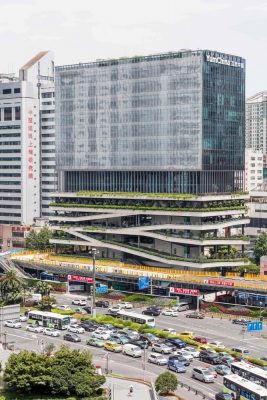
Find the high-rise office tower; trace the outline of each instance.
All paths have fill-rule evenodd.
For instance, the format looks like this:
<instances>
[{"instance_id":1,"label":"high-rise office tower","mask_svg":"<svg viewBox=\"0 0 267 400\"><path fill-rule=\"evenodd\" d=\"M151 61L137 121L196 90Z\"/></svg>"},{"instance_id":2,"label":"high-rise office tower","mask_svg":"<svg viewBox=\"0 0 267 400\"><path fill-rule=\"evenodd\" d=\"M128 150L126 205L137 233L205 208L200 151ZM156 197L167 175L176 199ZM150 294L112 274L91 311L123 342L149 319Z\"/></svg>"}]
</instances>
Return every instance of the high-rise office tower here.
<instances>
[{"instance_id":1,"label":"high-rise office tower","mask_svg":"<svg viewBox=\"0 0 267 400\"><path fill-rule=\"evenodd\" d=\"M101 60L87 64L67 65L56 68L56 91L57 167L59 172L60 190L73 191L86 189L95 190L116 191L194 193L242 191L244 182L244 172L245 122L244 118L245 102L245 60L240 57L206 50L199 50L111 60Z\"/></svg>"},{"instance_id":2,"label":"high-rise office tower","mask_svg":"<svg viewBox=\"0 0 267 400\"><path fill-rule=\"evenodd\" d=\"M18 79L11 75L0 75L0 82L0 209L0 237L2 241L2 249L9 247L22 247L26 232L37 217L48 214L48 202L49 192L54 192L56 188L55 173L55 144L54 115L54 67L53 54L47 50L39 53L25 64L20 70Z\"/></svg>"},{"instance_id":3,"label":"high-rise office tower","mask_svg":"<svg viewBox=\"0 0 267 400\"><path fill-rule=\"evenodd\" d=\"M256 151L260 151L264 154L267 154L267 91L263 91L252 96L246 99L246 148L250 148Z\"/></svg>"}]
</instances>

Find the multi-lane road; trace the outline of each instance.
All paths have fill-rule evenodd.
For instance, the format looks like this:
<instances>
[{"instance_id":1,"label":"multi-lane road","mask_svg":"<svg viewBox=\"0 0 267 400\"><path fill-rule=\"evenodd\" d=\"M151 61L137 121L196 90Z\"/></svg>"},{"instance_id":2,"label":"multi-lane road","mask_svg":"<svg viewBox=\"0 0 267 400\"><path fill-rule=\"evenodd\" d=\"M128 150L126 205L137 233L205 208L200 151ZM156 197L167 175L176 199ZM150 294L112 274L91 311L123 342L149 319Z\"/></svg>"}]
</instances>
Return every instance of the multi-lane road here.
<instances>
[{"instance_id":1,"label":"multi-lane road","mask_svg":"<svg viewBox=\"0 0 267 400\"><path fill-rule=\"evenodd\" d=\"M80 335L82 340L80 343L74 343L63 341L64 330L59 337L52 338L41 334L36 334L26 331L26 323L22 323L22 329L5 328L7 342L15 342L15 349L26 349L41 352L43 347L46 343L53 342L58 349L64 342L73 348L77 348L88 349L92 353L95 365L99 365L104 369L108 368L112 372L137 378L155 379L157 375L166 370L166 367L161 367L147 362L147 358L150 353L149 348L141 359L136 359L117 353L112 353L86 345L86 341L91 334L88 331ZM179 313L179 317L174 317L162 316L156 317L156 327L161 328L174 328L177 332L188 331L193 331L196 335L205 336L209 341L216 340L221 341L229 348L241 345L249 349L250 355L258 357L266 356L266 339L260 338L258 334L250 335L252 334L242 332L242 327L232 324L230 320L225 320L206 318L202 320L189 319L185 317L185 313ZM193 366L208 366L195 358L188 368L186 374L179 374L179 380L205 393L209 393L211 396L222 389L222 377L218 376L214 383L207 384L191 379ZM71 305L72 296L60 295L57 299L59 304L67 304ZM106 309L98 309L98 313L106 313Z\"/></svg>"}]
</instances>

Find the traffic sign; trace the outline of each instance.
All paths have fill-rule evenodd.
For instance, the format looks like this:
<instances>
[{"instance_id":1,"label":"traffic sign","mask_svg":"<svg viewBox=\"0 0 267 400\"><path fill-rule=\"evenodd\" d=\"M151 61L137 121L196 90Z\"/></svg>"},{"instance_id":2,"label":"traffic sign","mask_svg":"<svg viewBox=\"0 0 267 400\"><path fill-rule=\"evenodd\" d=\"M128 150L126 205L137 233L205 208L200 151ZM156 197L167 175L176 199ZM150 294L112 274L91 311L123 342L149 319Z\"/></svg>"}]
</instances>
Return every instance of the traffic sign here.
<instances>
[{"instance_id":1,"label":"traffic sign","mask_svg":"<svg viewBox=\"0 0 267 400\"><path fill-rule=\"evenodd\" d=\"M108 292L108 286L106 285L102 285L98 287L96 287L96 294L103 294Z\"/></svg>"},{"instance_id":2,"label":"traffic sign","mask_svg":"<svg viewBox=\"0 0 267 400\"><path fill-rule=\"evenodd\" d=\"M263 322L259 321L255 321L257 322L248 322L247 325L247 331L261 331L263 328Z\"/></svg>"},{"instance_id":3,"label":"traffic sign","mask_svg":"<svg viewBox=\"0 0 267 400\"><path fill-rule=\"evenodd\" d=\"M149 288L150 284L150 280L148 276L146 277L139 277L138 282L138 288L140 289L144 289Z\"/></svg>"}]
</instances>

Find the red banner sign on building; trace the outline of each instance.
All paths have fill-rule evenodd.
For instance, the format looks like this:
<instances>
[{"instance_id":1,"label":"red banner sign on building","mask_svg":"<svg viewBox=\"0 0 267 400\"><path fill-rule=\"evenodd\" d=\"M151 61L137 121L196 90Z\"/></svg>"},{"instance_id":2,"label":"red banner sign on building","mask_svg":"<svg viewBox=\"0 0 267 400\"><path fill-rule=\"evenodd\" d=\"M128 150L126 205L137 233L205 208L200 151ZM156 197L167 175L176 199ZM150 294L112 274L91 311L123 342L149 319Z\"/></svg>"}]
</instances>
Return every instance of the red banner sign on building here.
<instances>
[{"instance_id":1,"label":"red banner sign on building","mask_svg":"<svg viewBox=\"0 0 267 400\"><path fill-rule=\"evenodd\" d=\"M199 296L200 292L199 290L195 289L178 288L175 288L171 287L170 289L170 293L177 294L182 294L186 295Z\"/></svg>"},{"instance_id":2,"label":"red banner sign on building","mask_svg":"<svg viewBox=\"0 0 267 400\"><path fill-rule=\"evenodd\" d=\"M80 276L74 275L68 275L68 280L74 282L80 282L89 283L93 283L93 278L89 277Z\"/></svg>"},{"instance_id":3,"label":"red banner sign on building","mask_svg":"<svg viewBox=\"0 0 267 400\"><path fill-rule=\"evenodd\" d=\"M207 284L211 285L224 286L228 286L232 287L236 284L233 282L224 281L210 280L204 280L204 283Z\"/></svg>"}]
</instances>

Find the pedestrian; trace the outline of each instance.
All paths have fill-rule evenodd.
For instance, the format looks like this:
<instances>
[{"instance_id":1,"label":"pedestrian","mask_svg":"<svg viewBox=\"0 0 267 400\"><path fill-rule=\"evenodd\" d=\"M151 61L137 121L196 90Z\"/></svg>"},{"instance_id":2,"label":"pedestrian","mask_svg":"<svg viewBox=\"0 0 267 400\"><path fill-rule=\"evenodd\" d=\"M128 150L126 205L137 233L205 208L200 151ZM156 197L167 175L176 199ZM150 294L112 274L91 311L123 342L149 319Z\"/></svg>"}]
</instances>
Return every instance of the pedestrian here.
<instances>
[{"instance_id":1,"label":"pedestrian","mask_svg":"<svg viewBox=\"0 0 267 400\"><path fill-rule=\"evenodd\" d=\"M131 385L130 384L128 396L130 396L131 397L133 393L133 386Z\"/></svg>"}]
</instances>

